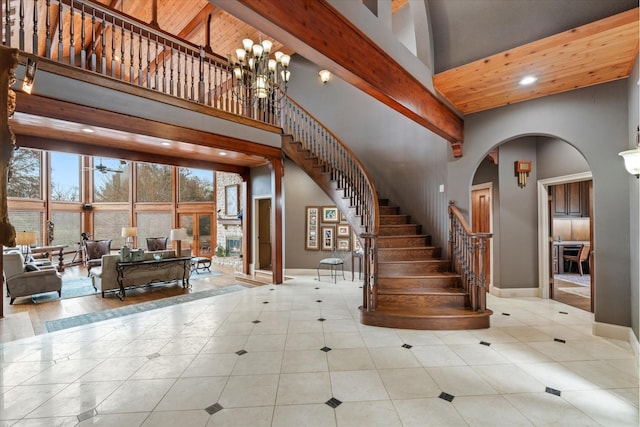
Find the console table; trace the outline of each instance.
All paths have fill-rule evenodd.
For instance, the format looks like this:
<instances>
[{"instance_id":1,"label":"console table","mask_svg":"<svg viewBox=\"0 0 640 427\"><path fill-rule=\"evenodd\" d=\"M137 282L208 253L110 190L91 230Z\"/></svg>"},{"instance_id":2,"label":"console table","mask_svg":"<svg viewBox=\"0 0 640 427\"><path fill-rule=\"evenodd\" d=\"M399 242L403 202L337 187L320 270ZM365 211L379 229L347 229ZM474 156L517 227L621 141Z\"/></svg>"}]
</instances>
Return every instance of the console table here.
<instances>
[{"instance_id":1,"label":"console table","mask_svg":"<svg viewBox=\"0 0 640 427\"><path fill-rule=\"evenodd\" d=\"M49 246L43 246L32 248L28 251L32 254L41 254L40 257L52 258L57 252L58 259L58 263L56 267L59 272L62 272L64 269L64 261L63 257L64 255L63 250L69 246L67 245L53 245Z\"/></svg>"},{"instance_id":2,"label":"console table","mask_svg":"<svg viewBox=\"0 0 640 427\"><path fill-rule=\"evenodd\" d=\"M168 276L167 273L172 266L178 264L182 269L182 275L181 279L183 288L189 287L189 274L191 266L191 256L186 257L155 259L139 261L121 262L116 262L117 282L119 287L118 296L123 301L125 297L125 287L124 283L127 274L137 270L144 270L147 283L133 285L129 287L143 286L158 282L165 282Z\"/></svg>"}]
</instances>

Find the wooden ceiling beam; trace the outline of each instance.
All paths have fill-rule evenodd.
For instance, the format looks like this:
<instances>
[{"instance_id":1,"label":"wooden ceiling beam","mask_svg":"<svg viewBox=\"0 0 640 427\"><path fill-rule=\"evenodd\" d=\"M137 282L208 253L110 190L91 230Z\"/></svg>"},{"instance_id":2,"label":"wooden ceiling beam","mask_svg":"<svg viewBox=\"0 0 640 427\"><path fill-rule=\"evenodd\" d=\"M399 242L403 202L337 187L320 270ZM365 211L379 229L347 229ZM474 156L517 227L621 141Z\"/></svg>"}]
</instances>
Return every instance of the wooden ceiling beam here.
<instances>
[{"instance_id":1,"label":"wooden ceiling beam","mask_svg":"<svg viewBox=\"0 0 640 427\"><path fill-rule=\"evenodd\" d=\"M412 75L324 0L300 0L296 1L266 0L210 0L245 22L275 37L296 52L320 66L327 68L346 81L450 142L456 157L462 156L463 121L455 112L436 97Z\"/></svg>"}]
</instances>

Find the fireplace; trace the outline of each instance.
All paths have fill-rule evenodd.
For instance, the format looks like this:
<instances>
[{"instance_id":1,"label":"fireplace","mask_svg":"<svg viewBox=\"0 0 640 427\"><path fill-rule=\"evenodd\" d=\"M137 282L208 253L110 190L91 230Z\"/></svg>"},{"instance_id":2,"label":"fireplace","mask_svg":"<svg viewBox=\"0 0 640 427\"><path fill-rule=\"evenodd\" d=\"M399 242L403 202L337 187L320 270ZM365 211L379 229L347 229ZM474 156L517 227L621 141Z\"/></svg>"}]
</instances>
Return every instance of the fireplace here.
<instances>
[{"instance_id":1,"label":"fireplace","mask_svg":"<svg viewBox=\"0 0 640 427\"><path fill-rule=\"evenodd\" d=\"M227 256L240 256L241 252L241 238L239 237L227 237L226 240L226 250Z\"/></svg>"}]
</instances>

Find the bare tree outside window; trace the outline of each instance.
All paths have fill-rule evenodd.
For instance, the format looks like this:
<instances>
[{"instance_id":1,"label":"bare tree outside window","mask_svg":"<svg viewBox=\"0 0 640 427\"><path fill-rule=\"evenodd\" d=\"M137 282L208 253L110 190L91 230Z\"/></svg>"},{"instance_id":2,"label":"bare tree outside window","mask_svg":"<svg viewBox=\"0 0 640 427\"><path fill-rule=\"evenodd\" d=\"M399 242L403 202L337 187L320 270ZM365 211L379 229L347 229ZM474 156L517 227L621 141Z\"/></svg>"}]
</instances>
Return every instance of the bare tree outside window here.
<instances>
[{"instance_id":1,"label":"bare tree outside window","mask_svg":"<svg viewBox=\"0 0 640 427\"><path fill-rule=\"evenodd\" d=\"M10 166L10 178L8 182L8 197L16 198L42 200L41 174L42 152L37 150L21 148L14 151Z\"/></svg>"},{"instance_id":2,"label":"bare tree outside window","mask_svg":"<svg viewBox=\"0 0 640 427\"><path fill-rule=\"evenodd\" d=\"M172 187L172 167L165 165L146 163L136 163L137 202L172 202L172 197L171 191Z\"/></svg>"},{"instance_id":3,"label":"bare tree outside window","mask_svg":"<svg viewBox=\"0 0 640 427\"><path fill-rule=\"evenodd\" d=\"M214 201L214 175L213 171L188 168L179 168L179 198L180 202L209 202Z\"/></svg>"}]
</instances>

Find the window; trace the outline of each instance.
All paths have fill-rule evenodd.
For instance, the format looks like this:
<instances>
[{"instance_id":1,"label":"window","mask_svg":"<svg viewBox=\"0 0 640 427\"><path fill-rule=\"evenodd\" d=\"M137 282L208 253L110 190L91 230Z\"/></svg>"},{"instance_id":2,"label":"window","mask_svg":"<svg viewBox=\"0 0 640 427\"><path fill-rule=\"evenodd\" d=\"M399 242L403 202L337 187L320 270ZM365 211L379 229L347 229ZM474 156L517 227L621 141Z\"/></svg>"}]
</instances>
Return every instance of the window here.
<instances>
[{"instance_id":1,"label":"window","mask_svg":"<svg viewBox=\"0 0 640 427\"><path fill-rule=\"evenodd\" d=\"M214 201L214 186L213 171L188 168L179 168L179 202L210 202Z\"/></svg>"},{"instance_id":2,"label":"window","mask_svg":"<svg viewBox=\"0 0 640 427\"><path fill-rule=\"evenodd\" d=\"M72 248L77 245L81 238L81 214L78 212L52 211L51 221L54 225L54 241L48 243L58 245L67 245Z\"/></svg>"},{"instance_id":3,"label":"window","mask_svg":"<svg viewBox=\"0 0 640 427\"><path fill-rule=\"evenodd\" d=\"M38 246L42 245L43 239L40 231L43 229L43 224L44 212L40 211L19 211L14 210L9 212L9 220L17 232L26 231L31 231L36 232L36 241Z\"/></svg>"},{"instance_id":4,"label":"window","mask_svg":"<svg viewBox=\"0 0 640 427\"><path fill-rule=\"evenodd\" d=\"M146 237L168 237L170 233L172 222L171 212L139 212L136 217L137 219L138 246L145 248L146 246Z\"/></svg>"},{"instance_id":5,"label":"window","mask_svg":"<svg viewBox=\"0 0 640 427\"><path fill-rule=\"evenodd\" d=\"M42 188L41 184L42 180L42 156L41 151L21 148L13 152L13 157L10 164L10 174L7 191L8 197L25 199L42 200Z\"/></svg>"},{"instance_id":6,"label":"window","mask_svg":"<svg viewBox=\"0 0 640 427\"><path fill-rule=\"evenodd\" d=\"M94 233L93 240L97 240L108 239L112 240L111 248L117 248L122 246L125 242L125 238L121 236L122 227L127 227L129 218L128 211L103 211L94 213Z\"/></svg>"},{"instance_id":7,"label":"window","mask_svg":"<svg viewBox=\"0 0 640 427\"><path fill-rule=\"evenodd\" d=\"M170 166L146 163L136 163L137 202L172 202L172 169Z\"/></svg>"},{"instance_id":8,"label":"window","mask_svg":"<svg viewBox=\"0 0 640 427\"><path fill-rule=\"evenodd\" d=\"M114 159L107 159L99 158L98 163L94 157L93 162L94 202L128 202L129 198L129 168L118 160Z\"/></svg>"},{"instance_id":9,"label":"window","mask_svg":"<svg viewBox=\"0 0 640 427\"><path fill-rule=\"evenodd\" d=\"M51 152L51 200L55 202L80 202L80 156L73 154L55 152Z\"/></svg>"}]
</instances>

